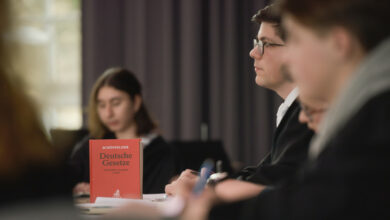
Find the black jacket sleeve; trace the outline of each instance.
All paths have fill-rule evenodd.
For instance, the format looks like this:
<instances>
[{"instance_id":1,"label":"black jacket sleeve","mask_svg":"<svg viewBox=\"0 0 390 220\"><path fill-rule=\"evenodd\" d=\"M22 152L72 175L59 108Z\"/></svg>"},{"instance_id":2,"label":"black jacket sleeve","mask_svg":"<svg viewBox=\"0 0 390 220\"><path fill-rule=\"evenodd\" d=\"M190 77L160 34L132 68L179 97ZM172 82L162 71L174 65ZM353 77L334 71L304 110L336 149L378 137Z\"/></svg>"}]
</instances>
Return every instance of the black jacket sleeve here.
<instances>
[{"instance_id":1,"label":"black jacket sleeve","mask_svg":"<svg viewBox=\"0 0 390 220\"><path fill-rule=\"evenodd\" d=\"M351 118L331 140L315 160L307 162L304 167L288 186L282 186L262 193L253 199L246 201L246 204L237 209L235 215L240 217L239 219L360 219L390 219L390 214L387 201L390 196L390 167L389 163L390 153L390 113L390 91L372 99Z\"/></svg>"},{"instance_id":2,"label":"black jacket sleeve","mask_svg":"<svg viewBox=\"0 0 390 220\"><path fill-rule=\"evenodd\" d=\"M293 176L306 160L307 158L307 154L310 141L314 133L308 128L306 124L301 124L298 119L299 118L300 108L298 101L295 101L290 107L274 134L272 147L269 154L255 167L250 167L243 170L239 173L240 179L263 185L274 185Z\"/></svg>"},{"instance_id":3,"label":"black jacket sleeve","mask_svg":"<svg viewBox=\"0 0 390 220\"><path fill-rule=\"evenodd\" d=\"M176 175L175 158L172 147L160 136L152 141L144 150L144 162L143 193L164 193L165 185L169 183L172 177Z\"/></svg>"},{"instance_id":4,"label":"black jacket sleeve","mask_svg":"<svg viewBox=\"0 0 390 220\"><path fill-rule=\"evenodd\" d=\"M69 172L68 170L69 175L68 175L72 183L72 185L74 185L80 182L89 182L89 139L90 139L89 135L83 138L80 142L76 144L70 157L68 161L68 166Z\"/></svg>"}]
</instances>

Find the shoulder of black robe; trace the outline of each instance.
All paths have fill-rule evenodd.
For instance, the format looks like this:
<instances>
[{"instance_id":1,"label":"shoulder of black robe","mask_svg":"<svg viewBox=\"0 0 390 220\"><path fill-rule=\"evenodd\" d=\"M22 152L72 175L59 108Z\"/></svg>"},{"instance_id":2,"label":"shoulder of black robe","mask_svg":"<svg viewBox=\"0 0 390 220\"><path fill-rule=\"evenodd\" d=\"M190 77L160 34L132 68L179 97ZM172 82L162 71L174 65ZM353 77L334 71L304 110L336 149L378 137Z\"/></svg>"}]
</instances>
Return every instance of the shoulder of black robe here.
<instances>
[{"instance_id":1,"label":"shoulder of black robe","mask_svg":"<svg viewBox=\"0 0 390 220\"><path fill-rule=\"evenodd\" d=\"M289 187L282 187L262 193L254 199L241 202L246 204L241 206L236 215L248 219L381 219L390 219L390 213L388 209L388 198L390 198L390 165L389 161L390 155L390 90L369 100L342 128L327 145L315 161L306 164L301 173Z\"/></svg>"},{"instance_id":2,"label":"shoulder of black robe","mask_svg":"<svg viewBox=\"0 0 390 220\"><path fill-rule=\"evenodd\" d=\"M72 203L71 194L72 188L69 184L69 181L66 177L66 170L63 163L59 164L51 164L53 165L34 163L24 168L20 175L0 179L0 208L7 206L11 206L15 204L37 202L54 199L64 199Z\"/></svg>"},{"instance_id":3,"label":"shoulder of black robe","mask_svg":"<svg viewBox=\"0 0 390 220\"><path fill-rule=\"evenodd\" d=\"M74 185L80 182L89 182L89 144L90 136L88 135L83 138L76 144L68 161L68 174L70 180L71 178L72 185Z\"/></svg>"},{"instance_id":4,"label":"shoulder of black robe","mask_svg":"<svg viewBox=\"0 0 390 220\"><path fill-rule=\"evenodd\" d=\"M256 167L247 169L245 170L241 179L255 183L265 185L274 185L293 176L306 160L310 141L313 135L313 133L306 125L299 122L300 107L299 103L296 99L289 108L275 132L273 138L273 143L270 152Z\"/></svg>"},{"instance_id":5,"label":"shoulder of black robe","mask_svg":"<svg viewBox=\"0 0 390 220\"><path fill-rule=\"evenodd\" d=\"M68 178L71 179L72 184L74 185L80 182L89 182L90 180L89 156L89 140L92 139L90 136L91 135L87 135L79 141L75 146L71 155L68 161ZM104 135L103 139L115 139L115 135L112 133L106 133L108 134Z\"/></svg>"},{"instance_id":6,"label":"shoulder of black robe","mask_svg":"<svg viewBox=\"0 0 390 220\"><path fill-rule=\"evenodd\" d=\"M144 162L143 193L163 193L166 184L168 184L173 176L176 175L175 160L174 156L173 149L161 136L154 138L151 143L145 147L144 152Z\"/></svg>"}]
</instances>

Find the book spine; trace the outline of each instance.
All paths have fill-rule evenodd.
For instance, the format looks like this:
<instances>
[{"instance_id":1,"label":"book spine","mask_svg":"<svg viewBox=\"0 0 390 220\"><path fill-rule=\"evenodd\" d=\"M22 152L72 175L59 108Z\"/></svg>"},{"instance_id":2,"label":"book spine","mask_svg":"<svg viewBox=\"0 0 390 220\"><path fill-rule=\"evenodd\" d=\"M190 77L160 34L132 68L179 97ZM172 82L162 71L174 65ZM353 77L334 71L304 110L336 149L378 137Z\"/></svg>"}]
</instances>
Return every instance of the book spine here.
<instances>
[{"instance_id":1,"label":"book spine","mask_svg":"<svg viewBox=\"0 0 390 220\"><path fill-rule=\"evenodd\" d=\"M91 140L89 140L89 158L90 174L90 203L94 203L95 201L94 195L93 180L93 141Z\"/></svg>"}]
</instances>

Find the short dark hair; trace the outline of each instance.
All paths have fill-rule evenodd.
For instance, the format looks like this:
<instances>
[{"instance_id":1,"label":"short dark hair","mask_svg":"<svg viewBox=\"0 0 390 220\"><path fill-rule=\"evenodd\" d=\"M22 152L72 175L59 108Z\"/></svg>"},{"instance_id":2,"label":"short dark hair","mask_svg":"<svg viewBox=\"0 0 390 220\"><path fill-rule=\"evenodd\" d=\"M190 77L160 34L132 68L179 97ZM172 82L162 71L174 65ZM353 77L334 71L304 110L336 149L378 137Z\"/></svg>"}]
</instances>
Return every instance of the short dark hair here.
<instances>
[{"instance_id":1,"label":"short dark hair","mask_svg":"<svg viewBox=\"0 0 390 220\"><path fill-rule=\"evenodd\" d=\"M121 91L125 92L129 95L132 100L134 100L135 96L138 95L142 98L142 89L140 83L132 72L123 68L117 67L108 69L101 75L95 84L92 90L89 102L88 110L88 124L90 135L94 138L101 138L109 132L111 132L103 124L100 119L97 112L97 96L100 89L105 86L109 86ZM147 134L156 129L157 125L150 115L143 101L142 102L140 108L136 113L134 117L135 122L137 126L137 135L139 136Z\"/></svg>"},{"instance_id":2,"label":"short dark hair","mask_svg":"<svg viewBox=\"0 0 390 220\"><path fill-rule=\"evenodd\" d=\"M275 29L277 35L283 40L285 40L285 31L281 24L281 15L274 4L269 5L265 7L266 8L261 9L252 17L252 21L260 24L263 22L271 23Z\"/></svg>"},{"instance_id":3,"label":"short dark hair","mask_svg":"<svg viewBox=\"0 0 390 220\"><path fill-rule=\"evenodd\" d=\"M390 29L386 28L390 19L390 0L377 0L373 1L361 0L282 0L279 2L281 12L289 14L295 18L299 22L308 27L312 28L320 33L333 26L341 26L345 28L357 38L365 51L368 52L390 35Z\"/></svg>"}]
</instances>

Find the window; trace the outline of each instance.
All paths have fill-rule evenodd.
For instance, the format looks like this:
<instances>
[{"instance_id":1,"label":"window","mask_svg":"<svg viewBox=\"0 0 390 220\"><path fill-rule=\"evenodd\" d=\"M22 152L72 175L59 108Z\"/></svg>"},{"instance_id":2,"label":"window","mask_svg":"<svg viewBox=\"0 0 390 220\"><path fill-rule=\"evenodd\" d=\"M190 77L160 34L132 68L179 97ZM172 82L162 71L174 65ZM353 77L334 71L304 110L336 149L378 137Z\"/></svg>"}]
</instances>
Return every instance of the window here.
<instances>
[{"instance_id":1,"label":"window","mask_svg":"<svg viewBox=\"0 0 390 220\"><path fill-rule=\"evenodd\" d=\"M46 129L55 128L77 129L82 126L81 93L81 55L80 0L11 0L11 10L15 23L12 30L9 34L10 42L15 42L17 53L17 63L13 64L13 69L19 74L21 79L25 82L26 90L32 97L37 104L38 109L42 113L43 123Z\"/></svg>"}]
</instances>

